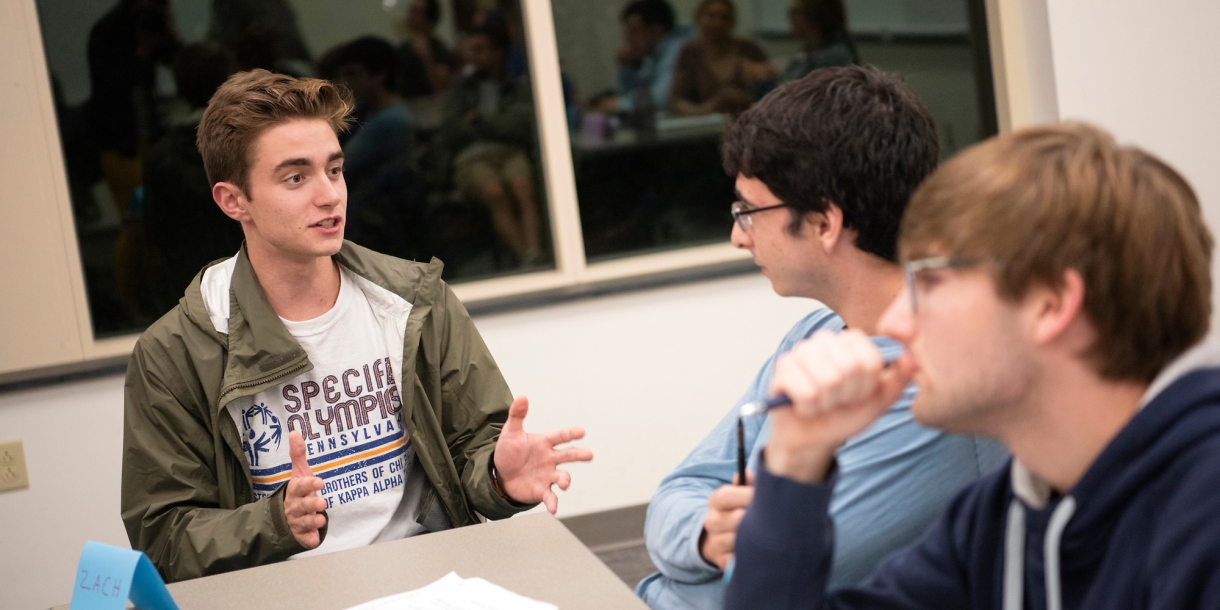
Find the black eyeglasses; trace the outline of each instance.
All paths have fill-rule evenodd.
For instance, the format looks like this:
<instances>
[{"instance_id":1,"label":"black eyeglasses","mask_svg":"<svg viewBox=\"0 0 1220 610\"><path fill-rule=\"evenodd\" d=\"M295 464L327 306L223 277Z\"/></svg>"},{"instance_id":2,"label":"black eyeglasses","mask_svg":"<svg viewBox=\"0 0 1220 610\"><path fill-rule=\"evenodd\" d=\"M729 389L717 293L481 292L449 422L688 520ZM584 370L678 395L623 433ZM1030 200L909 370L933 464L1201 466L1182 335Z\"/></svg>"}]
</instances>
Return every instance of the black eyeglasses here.
<instances>
[{"instance_id":1,"label":"black eyeglasses","mask_svg":"<svg viewBox=\"0 0 1220 610\"><path fill-rule=\"evenodd\" d=\"M744 232L748 232L752 226L752 219L750 215L760 212L779 208L788 207L788 204L783 203L775 205L757 208L749 208L745 202L738 201L731 204L731 213L739 228Z\"/></svg>"}]
</instances>

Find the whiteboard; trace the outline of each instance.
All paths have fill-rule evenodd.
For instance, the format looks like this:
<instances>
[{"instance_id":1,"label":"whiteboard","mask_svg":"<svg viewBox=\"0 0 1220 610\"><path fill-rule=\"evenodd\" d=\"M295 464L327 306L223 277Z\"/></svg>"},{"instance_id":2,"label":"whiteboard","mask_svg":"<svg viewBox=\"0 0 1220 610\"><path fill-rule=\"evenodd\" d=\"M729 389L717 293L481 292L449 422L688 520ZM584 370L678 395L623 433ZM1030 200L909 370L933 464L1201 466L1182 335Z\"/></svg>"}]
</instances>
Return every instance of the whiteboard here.
<instances>
[{"instance_id":1,"label":"whiteboard","mask_svg":"<svg viewBox=\"0 0 1220 610\"><path fill-rule=\"evenodd\" d=\"M880 33L934 35L955 34L969 34L968 0L844 0L848 15L849 29L854 33ZM788 32L787 11L791 0L757 0L759 31L770 33Z\"/></svg>"}]
</instances>

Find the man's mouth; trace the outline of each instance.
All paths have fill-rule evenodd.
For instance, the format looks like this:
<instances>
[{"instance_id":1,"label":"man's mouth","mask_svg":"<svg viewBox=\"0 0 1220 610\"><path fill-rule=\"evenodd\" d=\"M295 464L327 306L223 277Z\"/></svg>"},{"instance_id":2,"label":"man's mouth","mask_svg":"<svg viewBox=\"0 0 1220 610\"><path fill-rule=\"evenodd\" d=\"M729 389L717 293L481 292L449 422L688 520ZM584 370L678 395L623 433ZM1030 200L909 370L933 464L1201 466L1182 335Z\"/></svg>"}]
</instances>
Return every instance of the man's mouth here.
<instances>
[{"instance_id":1,"label":"man's mouth","mask_svg":"<svg viewBox=\"0 0 1220 610\"><path fill-rule=\"evenodd\" d=\"M333 228L337 223L339 219L331 218L323 220L315 225L324 228Z\"/></svg>"}]
</instances>

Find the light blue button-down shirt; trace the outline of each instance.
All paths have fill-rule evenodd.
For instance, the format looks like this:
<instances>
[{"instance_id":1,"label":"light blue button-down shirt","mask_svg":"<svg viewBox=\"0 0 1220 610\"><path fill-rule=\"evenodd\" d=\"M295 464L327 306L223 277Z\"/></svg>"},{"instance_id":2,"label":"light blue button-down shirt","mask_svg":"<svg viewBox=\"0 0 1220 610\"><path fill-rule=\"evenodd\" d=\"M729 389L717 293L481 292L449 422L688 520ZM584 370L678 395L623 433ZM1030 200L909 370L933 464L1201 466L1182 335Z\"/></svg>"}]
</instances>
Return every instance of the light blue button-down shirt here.
<instances>
[{"instance_id":1,"label":"light blue button-down shirt","mask_svg":"<svg viewBox=\"0 0 1220 610\"><path fill-rule=\"evenodd\" d=\"M856 583L868 575L884 556L916 539L962 487L1003 464L1008 454L1000 444L991 441L947 434L920 426L911 418L910 405L916 390L912 385L887 413L864 432L844 445L836 454L839 476L831 504L836 540L830 587ZM845 322L830 310L822 307L801 320L786 334L777 351L760 370L751 386L734 407L672 473L663 479L649 506L644 534L651 559L660 571L640 581L636 592L654 610L711 609L723 607L724 589L720 570L702 559L698 546L711 492L731 482L736 470L736 415L742 403L766 398L776 358L818 330L842 331ZM770 418L754 417L745 421L745 439L749 456L749 470L754 471L770 430ZM903 348L887 338L873 338L885 356L896 356Z\"/></svg>"}]
</instances>

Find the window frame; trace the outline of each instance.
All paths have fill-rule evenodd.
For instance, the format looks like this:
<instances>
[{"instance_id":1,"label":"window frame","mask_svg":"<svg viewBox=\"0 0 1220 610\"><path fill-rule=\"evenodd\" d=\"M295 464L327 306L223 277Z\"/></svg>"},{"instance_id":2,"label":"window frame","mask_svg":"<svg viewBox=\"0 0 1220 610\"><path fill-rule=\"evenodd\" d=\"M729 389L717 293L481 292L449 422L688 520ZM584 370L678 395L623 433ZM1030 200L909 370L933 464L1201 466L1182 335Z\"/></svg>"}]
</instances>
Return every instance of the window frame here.
<instances>
[{"instance_id":1,"label":"window frame","mask_svg":"<svg viewBox=\"0 0 1220 610\"><path fill-rule=\"evenodd\" d=\"M0 303L0 317L9 328L0 327L0 343L14 345L13 338L38 337L43 324L56 329L41 334L55 344L35 355L19 353L9 347L0 347L0 389L11 383L115 366L129 355L140 333L103 338L94 337L76 227L74 222L47 64L35 0L6 3L9 19L0 20L0 36L6 36L10 50L26 43L25 53L6 54L0 61L0 74L32 89L39 116L1 118L6 131L35 139L30 148L45 147L49 153L36 174L27 178L36 183L25 192L48 197L52 208L32 235L23 235L19 227L0 225L0 238L30 245L31 253L51 256L48 282L37 282L20 276L16 290L49 292L52 299L63 299L69 306L46 312ZM570 143L561 85L557 43L550 0L521 0L542 161L542 172L555 256L555 269L455 283L452 290L475 312L534 306L561 299L652 287L659 284L701 280L713 275L753 270L748 252L737 249L727 242L634 255L592 263L586 261ZM998 124L1001 134L1034 122L1030 67L1020 0L984 0ZM0 117L25 108L0 104ZM24 211L12 203L0 203L0 212ZM0 281L17 276L0 273Z\"/></svg>"}]
</instances>

